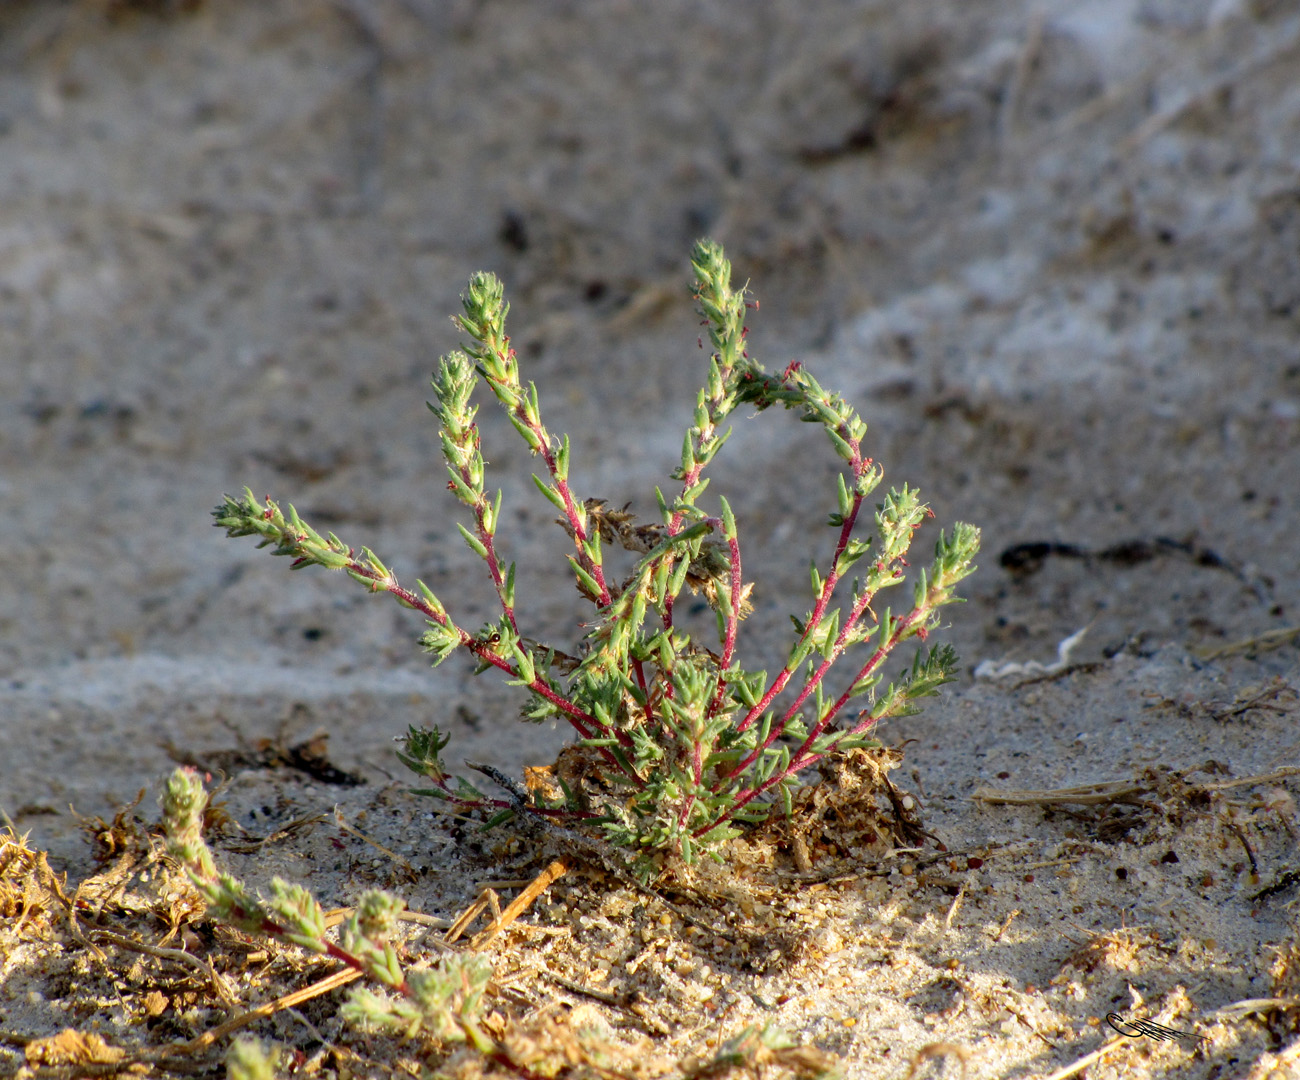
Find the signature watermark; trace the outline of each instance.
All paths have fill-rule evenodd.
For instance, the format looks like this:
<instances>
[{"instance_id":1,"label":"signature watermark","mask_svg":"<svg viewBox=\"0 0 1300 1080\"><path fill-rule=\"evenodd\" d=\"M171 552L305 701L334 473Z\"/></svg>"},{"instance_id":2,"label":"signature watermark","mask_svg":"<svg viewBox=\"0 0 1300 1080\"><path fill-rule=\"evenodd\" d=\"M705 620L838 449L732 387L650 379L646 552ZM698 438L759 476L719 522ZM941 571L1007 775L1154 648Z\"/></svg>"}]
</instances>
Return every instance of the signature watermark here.
<instances>
[{"instance_id":1,"label":"signature watermark","mask_svg":"<svg viewBox=\"0 0 1300 1080\"><path fill-rule=\"evenodd\" d=\"M1199 1042L1205 1041L1208 1037L1162 1026L1149 1021L1140 1019L1126 1020L1117 1013L1111 1012L1106 1015L1106 1020L1109 1026L1118 1033L1127 1037L1136 1038L1146 1036L1158 1040Z\"/></svg>"}]
</instances>

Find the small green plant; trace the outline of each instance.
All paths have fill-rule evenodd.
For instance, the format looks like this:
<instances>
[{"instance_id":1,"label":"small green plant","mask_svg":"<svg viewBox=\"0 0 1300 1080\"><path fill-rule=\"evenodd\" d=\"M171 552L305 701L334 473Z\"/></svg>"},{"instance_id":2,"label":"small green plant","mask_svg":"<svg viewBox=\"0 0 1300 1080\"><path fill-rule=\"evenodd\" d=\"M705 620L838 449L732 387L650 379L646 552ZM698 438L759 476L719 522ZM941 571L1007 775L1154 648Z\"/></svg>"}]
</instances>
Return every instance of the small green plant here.
<instances>
[{"instance_id":1,"label":"small green plant","mask_svg":"<svg viewBox=\"0 0 1300 1080\"><path fill-rule=\"evenodd\" d=\"M227 1080L276 1080L280 1056L276 1048L266 1046L258 1040L246 1037L237 1039L231 1043L226 1056Z\"/></svg>"},{"instance_id":2,"label":"small green plant","mask_svg":"<svg viewBox=\"0 0 1300 1080\"><path fill-rule=\"evenodd\" d=\"M245 932L272 937L339 960L384 988L383 994L367 988L355 989L343 1012L346 1018L365 1026L407 1034L423 1031L446 1043L466 1043L489 1058L509 1064L506 1053L479 1026L482 997L493 972L487 959L474 953L450 953L436 966L421 970L402 970L393 941L397 918L405 905L389 893L373 889L362 894L350 918L341 929L339 945L327 939L325 913L310 891L277 878L272 881L270 900L252 894L239 879L218 870L201 830L209 798L197 774L179 768L173 772L160 799L169 853L180 863L209 906L209 915Z\"/></svg>"},{"instance_id":3,"label":"small green plant","mask_svg":"<svg viewBox=\"0 0 1300 1080\"><path fill-rule=\"evenodd\" d=\"M544 1011L527 1022L505 1026L485 1020L485 1007L493 973L491 962L479 953L447 950L433 966L403 967L395 944L397 920L405 904L384 890L366 890L339 931L337 944L330 939L322 906L306 888L274 878L269 899L254 894L238 879L220 870L201 832L209 798L196 771L179 767L172 774L159 798L169 854L177 860L208 905L208 914L246 933L266 936L342 962L376 985L353 988L340 1014L354 1026L407 1038L424 1037L446 1051L460 1046L525 1080L574 1075L652 1075L647 1072L598 1067L593 1074L579 1067L619 1056L619 1050L596 1033L569 1029L550 1039ZM755 1074L767 1064L804 1080L832 1080L837 1074L834 1060L813 1047L798 1045L774 1025L748 1027L727 1041L707 1061L693 1060L655 1076L690 1078L729 1075L743 1068ZM227 1054L227 1080L275 1080L280 1054L254 1040L243 1039L233 1042ZM463 1075L484 1075L478 1067Z\"/></svg>"},{"instance_id":4,"label":"small green plant","mask_svg":"<svg viewBox=\"0 0 1300 1080\"><path fill-rule=\"evenodd\" d=\"M867 425L840 395L827 391L797 362L778 374L765 371L746 351L745 290L731 288L731 267L718 244L701 240L693 251L694 291L712 352L669 495L655 489L659 521L645 524L597 499L580 500L569 487L570 441L551 434L542 421L536 386L524 383L504 325L508 309L499 280L482 272L471 279L457 323L472 341L442 359L432 388L450 489L473 517L459 532L485 565L499 598L500 617L475 631L462 626L423 581L407 589L369 548L353 549L331 533L325 537L271 499L226 497L213 516L230 537L255 535L298 568L314 565L344 572L374 592L387 592L429 620L421 642L438 664L460 649L474 656L480 671L495 668L526 692L526 719L564 718L575 730L599 777L558 775L556 785L502 801L448 775L439 757L447 739L436 730L409 730L400 759L434 785L421 792L502 816L524 813L600 835L627 852L646 881L670 859L712 854L742 826L789 806L799 774L828 756L875 744L869 733L883 719L907 715L951 677L957 659L948 645L919 650L907 671L885 683L885 662L902 643L925 638L939 624L939 609L956 600L955 586L972 571L980 532L961 522L939 537L931 567L917 574L908 611L875 610L881 591L904 583L912 534L930 512L907 485L891 490L875 508L873 540L858 536L868 500L884 473L861 449ZM776 405L798 411L802 420L821 425L843 465L829 522L836 539L828 565L811 569L812 607L795 622L794 642L777 674L743 668L737 650L739 626L749 609L737 524L726 498L705 509L706 470L728 439L727 419L740 406L759 412ZM574 543L568 560L580 592L597 609L577 647L569 654L527 639L516 620L516 573L497 545L502 495L488 493L473 395L485 383L541 465L534 481ZM717 648L704 648L680 627L675 608L684 588L701 593L717 617ZM618 544L639 556L629 576L616 581L606 572L604 548ZM828 676L841 660L850 673L833 687Z\"/></svg>"}]
</instances>

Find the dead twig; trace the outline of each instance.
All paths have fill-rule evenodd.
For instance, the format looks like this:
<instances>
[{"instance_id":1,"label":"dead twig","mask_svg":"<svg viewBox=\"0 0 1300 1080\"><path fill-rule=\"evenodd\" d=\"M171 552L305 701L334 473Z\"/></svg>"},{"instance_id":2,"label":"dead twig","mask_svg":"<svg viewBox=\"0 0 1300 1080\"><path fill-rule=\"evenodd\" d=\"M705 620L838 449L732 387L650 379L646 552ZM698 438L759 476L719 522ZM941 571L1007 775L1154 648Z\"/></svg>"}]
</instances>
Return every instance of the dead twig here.
<instances>
[{"instance_id":1,"label":"dead twig","mask_svg":"<svg viewBox=\"0 0 1300 1080\"><path fill-rule=\"evenodd\" d=\"M475 902L454 920L444 936L444 944L451 945L461 937L480 914L490 906L494 915L494 922L500 922L501 910L496 892L491 888L483 888Z\"/></svg>"},{"instance_id":2,"label":"dead twig","mask_svg":"<svg viewBox=\"0 0 1300 1080\"><path fill-rule=\"evenodd\" d=\"M924 1045L913 1054L904 1080L912 1080L923 1062L932 1058L954 1056L959 1060L962 1078L968 1076L968 1063L971 1055L968 1049L955 1043L939 1042Z\"/></svg>"},{"instance_id":3,"label":"dead twig","mask_svg":"<svg viewBox=\"0 0 1300 1080\"><path fill-rule=\"evenodd\" d=\"M1157 134L1173 124L1190 109L1241 83L1251 76L1283 60L1300 46L1300 20L1292 19L1270 35L1262 47L1224 73L1203 80L1183 93L1174 96L1170 103L1152 113L1117 145L1117 154L1125 157L1132 154Z\"/></svg>"},{"instance_id":4,"label":"dead twig","mask_svg":"<svg viewBox=\"0 0 1300 1080\"><path fill-rule=\"evenodd\" d=\"M1222 823L1242 844L1250 863L1252 874L1257 875L1259 873L1257 861L1254 852L1243 831L1234 823L1225 818Z\"/></svg>"},{"instance_id":5,"label":"dead twig","mask_svg":"<svg viewBox=\"0 0 1300 1080\"><path fill-rule=\"evenodd\" d=\"M1258 774L1246 777L1197 785L1201 789L1208 792L1220 791L1243 786L1252 786L1266 783L1270 783L1293 776L1300 776L1300 767L1291 766L1281 768L1265 774Z\"/></svg>"},{"instance_id":6,"label":"dead twig","mask_svg":"<svg viewBox=\"0 0 1300 1080\"><path fill-rule=\"evenodd\" d=\"M92 929L89 936L94 941L180 963L194 968L206 976L218 998L227 1005L237 1005L238 999L221 975L207 961L189 954L183 950L150 945L105 929Z\"/></svg>"},{"instance_id":7,"label":"dead twig","mask_svg":"<svg viewBox=\"0 0 1300 1080\"><path fill-rule=\"evenodd\" d=\"M1140 797L1152 791L1153 784L1139 780L1126 780L1095 783L1068 788L1044 790L1001 790L982 786L971 796L972 800L984 802L989 804L1026 805L1050 805L1057 804L1102 805L1114 803L1123 803L1146 806L1147 802Z\"/></svg>"},{"instance_id":8,"label":"dead twig","mask_svg":"<svg viewBox=\"0 0 1300 1080\"><path fill-rule=\"evenodd\" d=\"M1216 648L1204 650L1193 650L1193 654L1202 660L1214 660L1231 656L1260 653L1274 650L1300 638L1300 625L1275 629Z\"/></svg>"},{"instance_id":9,"label":"dead twig","mask_svg":"<svg viewBox=\"0 0 1300 1080\"><path fill-rule=\"evenodd\" d=\"M177 1056L187 1057L202 1052L224 1037L256 1021L295 1007L346 985L361 977L362 972L353 968L344 968L306 987L239 1015L186 1043L169 1045L155 1052L139 1055L135 1060L144 1063L158 1063Z\"/></svg>"},{"instance_id":10,"label":"dead twig","mask_svg":"<svg viewBox=\"0 0 1300 1080\"><path fill-rule=\"evenodd\" d=\"M471 948L478 952L486 947L502 931L514 922L557 880L571 868L570 862L564 857L550 863L507 907L504 911L498 913L491 924L471 941ZM448 942L455 940L448 931Z\"/></svg>"},{"instance_id":11,"label":"dead twig","mask_svg":"<svg viewBox=\"0 0 1300 1080\"><path fill-rule=\"evenodd\" d=\"M1043 1080L1065 1080L1082 1072L1110 1052L1124 1044L1125 1040L1121 1037L1115 1037L1109 1040L1096 1050L1048 1076Z\"/></svg>"},{"instance_id":12,"label":"dead twig","mask_svg":"<svg viewBox=\"0 0 1300 1080\"><path fill-rule=\"evenodd\" d=\"M1199 766L1176 770L1148 770L1143 777L1126 780L1099 782L1067 788L1042 790L1018 790L981 787L972 794L972 800L993 804L1022 805L1055 805L1059 804L1100 805L1123 803L1147 807L1153 805L1143 797L1159 792L1162 785L1171 779L1185 783L1185 777L1202 770ZM1232 788L1270 783L1291 776L1300 775L1300 767L1284 767L1270 773L1202 784L1187 784L1187 793L1214 793Z\"/></svg>"}]
</instances>

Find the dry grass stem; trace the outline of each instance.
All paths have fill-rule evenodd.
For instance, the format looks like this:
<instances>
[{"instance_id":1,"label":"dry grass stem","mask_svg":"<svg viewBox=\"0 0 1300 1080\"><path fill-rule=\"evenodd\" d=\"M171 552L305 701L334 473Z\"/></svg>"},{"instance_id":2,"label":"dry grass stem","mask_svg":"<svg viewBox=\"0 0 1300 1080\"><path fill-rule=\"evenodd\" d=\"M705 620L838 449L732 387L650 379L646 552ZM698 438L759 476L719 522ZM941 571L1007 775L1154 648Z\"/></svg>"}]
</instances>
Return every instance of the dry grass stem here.
<instances>
[{"instance_id":1,"label":"dry grass stem","mask_svg":"<svg viewBox=\"0 0 1300 1080\"><path fill-rule=\"evenodd\" d=\"M549 864L504 910L496 915L492 923L471 941L471 948L479 952L493 941L501 932L513 923L557 880L572 867L567 859L557 859ZM448 943L455 940L448 931Z\"/></svg>"}]
</instances>

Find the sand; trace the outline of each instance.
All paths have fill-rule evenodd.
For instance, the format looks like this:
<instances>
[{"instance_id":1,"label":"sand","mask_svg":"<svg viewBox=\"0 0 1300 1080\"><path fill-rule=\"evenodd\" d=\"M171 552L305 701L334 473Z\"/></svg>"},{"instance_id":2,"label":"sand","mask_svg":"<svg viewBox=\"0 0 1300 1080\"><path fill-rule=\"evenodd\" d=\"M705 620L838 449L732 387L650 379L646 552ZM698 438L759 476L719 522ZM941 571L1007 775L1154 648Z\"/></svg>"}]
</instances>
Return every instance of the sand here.
<instances>
[{"instance_id":1,"label":"sand","mask_svg":"<svg viewBox=\"0 0 1300 1080\"><path fill-rule=\"evenodd\" d=\"M489 268L507 282L515 343L552 429L572 435L576 489L648 515L677 458L702 368L686 258L697 235L717 237L758 300L749 344L771 369L797 359L860 408L888 482L919 486L941 526L966 519L984 531L981 563L943 632L963 656L962 675L919 715L880 729L906 756L894 775L932 835L917 851L872 849L818 823L802 871L788 845L735 850L727 867L681 878L670 894L747 943L704 935L594 869L568 874L491 947L500 1028L607 1042L625 1075L676 1076L749 1025L771 1021L854 1077L1058 1077L1093 1053L1087 1077L1275 1078L1300 1074L1297 839L1300 403L1300 12L1289 2L1121 0L1023 3L525 3L412 0L156 3L9 3L0 14L0 533L0 809L72 892L87 881L78 940L39 861L7 848L0 1024L6 1073L39 1041L71 1027L139 1059L330 970L216 931L173 896L150 841L162 779L181 760L229 775L221 860L262 888L273 872L300 876L332 907L374 883L398 888L413 910L452 919L490 882L530 879L551 856L504 830L484 835L453 826L409 794L392 743L411 724L438 724L452 736L447 761L486 760L509 772L552 760L567 732L518 724L513 691L455 659L432 671L414 644L420 621L336 576L301 573L210 527L210 508L247 484L436 588L469 626L491 617L491 587L457 534L425 398L437 356L458 344L449 316L471 272ZM712 483L736 508L755 594L744 655L771 666L808 603L808 559L828 555L835 465L818 432L767 414L743 417ZM525 448L487 404L480 415L526 619L536 637L569 642L583 613ZM379 1076L437 1060L430 1047L368 1038L341 1024L338 992L252 1026L311 1072ZM288 750L321 733L330 763L364 783L345 787L296 768ZM226 1003L191 963L125 947L118 938L213 958L232 993ZM1167 1041L1112 1030L1110 1012L1203 1037ZM192 1068L220 1070L220 1040ZM1039 792L1017 804L977 792ZM413 936L411 963L437 954Z\"/></svg>"}]
</instances>

